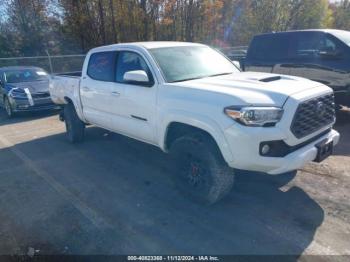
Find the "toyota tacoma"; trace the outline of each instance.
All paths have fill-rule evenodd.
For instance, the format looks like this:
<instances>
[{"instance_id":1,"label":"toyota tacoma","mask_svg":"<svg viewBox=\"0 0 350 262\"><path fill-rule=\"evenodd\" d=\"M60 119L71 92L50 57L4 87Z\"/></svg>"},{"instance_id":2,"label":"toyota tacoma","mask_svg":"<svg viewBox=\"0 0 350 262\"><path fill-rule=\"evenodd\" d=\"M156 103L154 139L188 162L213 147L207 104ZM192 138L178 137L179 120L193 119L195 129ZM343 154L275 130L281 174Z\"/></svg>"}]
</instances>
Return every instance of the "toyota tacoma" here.
<instances>
[{"instance_id":1,"label":"toyota tacoma","mask_svg":"<svg viewBox=\"0 0 350 262\"><path fill-rule=\"evenodd\" d=\"M229 192L234 182L236 169L264 172L273 175L296 170L311 161L320 162L331 154L339 139L339 133L331 128L335 122L334 97L332 89L323 84L298 77L264 73L242 72L227 58L212 48L202 44L175 42L145 42L141 43L118 44L94 48L87 53L81 74L53 75L50 84L51 99L56 103L65 106L61 119L65 121L68 139L74 143L83 141L85 126L91 124L151 144L171 154L173 160L172 173L181 190L203 202L214 203Z\"/></svg>"}]
</instances>

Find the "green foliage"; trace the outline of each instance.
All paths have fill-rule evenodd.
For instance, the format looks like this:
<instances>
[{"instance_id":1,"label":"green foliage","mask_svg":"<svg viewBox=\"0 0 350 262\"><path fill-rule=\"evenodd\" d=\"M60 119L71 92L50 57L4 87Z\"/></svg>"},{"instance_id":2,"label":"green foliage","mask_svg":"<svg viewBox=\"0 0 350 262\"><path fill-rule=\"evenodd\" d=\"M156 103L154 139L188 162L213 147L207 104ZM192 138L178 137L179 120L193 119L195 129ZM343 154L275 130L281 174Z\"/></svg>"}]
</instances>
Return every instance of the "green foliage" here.
<instances>
[{"instance_id":1,"label":"green foliage","mask_svg":"<svg viewBox=\"0 0 350 262\"><path fill-rule=\"evenodd\" d=\"M350 1L348 0L342 0L339 4L338 6L334 7L334 27L337 28L346 30L350 30Z\"/></svg>"}]
</instances>

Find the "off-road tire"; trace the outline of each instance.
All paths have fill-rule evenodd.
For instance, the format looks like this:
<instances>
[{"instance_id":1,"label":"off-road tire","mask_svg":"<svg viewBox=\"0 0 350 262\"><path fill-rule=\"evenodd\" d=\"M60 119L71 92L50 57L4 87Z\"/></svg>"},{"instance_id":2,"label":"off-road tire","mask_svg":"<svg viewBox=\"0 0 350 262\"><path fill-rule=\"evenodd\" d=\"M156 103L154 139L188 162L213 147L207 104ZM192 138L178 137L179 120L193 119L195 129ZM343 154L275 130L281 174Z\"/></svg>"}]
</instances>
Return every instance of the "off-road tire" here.
<instances>
[{"instance_id":1,"label":"off-road tire","mask_svg":"<svg viewBox=\"0 0 350 262\"><path fill-rule=\"evenodd\" d=\"M181 191L195 200L201 203L210 205L215 203L221 199L230 192L234 182L234 170L228 166L224 160L216 144L211 138L201 133L195 133L184 136L177 139L173 142L170 149L170 153L173 163L172 171L174 180L177 186Z\"/></svg>"},{"instance_id":2,"label":"off-road tire","mask_svg":"<svg viewBox=\"0 0 350 262\"><path fill-rule=\"evenodd\" d=\"M78 143L83 141L84 140L85 126L84 122L80 120L72 103L68 103L68 104L64 106L64 119L66 127L67 139L68 137L69 142L74 143Z\"/></svg>"}]
</instances>

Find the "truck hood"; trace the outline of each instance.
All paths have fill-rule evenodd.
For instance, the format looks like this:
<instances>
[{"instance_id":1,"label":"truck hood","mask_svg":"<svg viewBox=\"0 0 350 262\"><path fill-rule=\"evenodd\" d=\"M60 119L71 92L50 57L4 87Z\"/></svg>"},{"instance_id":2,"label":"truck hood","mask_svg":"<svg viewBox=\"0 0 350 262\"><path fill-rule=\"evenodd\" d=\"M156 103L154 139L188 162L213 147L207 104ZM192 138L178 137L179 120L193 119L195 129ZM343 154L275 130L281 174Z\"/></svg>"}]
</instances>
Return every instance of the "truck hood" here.
<instances>
[{"instance_id":1,"label":"truck hood","mask_svg":"<svg viewBox=\"0 0 350 262\"><path fill-rule=\"evenodd\" d=\"M209 77L181 82L173 83L179 86L204 90L233 96L240 100L243 104L256 105L268 105L283 106L288 97L292 95L321 85L321 84L310 80L298 77L265 73L249 72L244 72L240 73L236 73L228 75Z\"/></svg>"},{"instance_id":2,"label":"truck hood","mask_svg":"<svg viewBox=\"0 0 350 262\"><path fill-rule=\"evenodd\" d=\"M8 90L9 91L14 88L22 89L23 90L26 88L28 88L29 92L33 94L38 93L48 93L49 91L49 81L47 80L44 81L37 81L29 82L11 83L6 83L6 87Z\"/></svg>"}]
</instances>

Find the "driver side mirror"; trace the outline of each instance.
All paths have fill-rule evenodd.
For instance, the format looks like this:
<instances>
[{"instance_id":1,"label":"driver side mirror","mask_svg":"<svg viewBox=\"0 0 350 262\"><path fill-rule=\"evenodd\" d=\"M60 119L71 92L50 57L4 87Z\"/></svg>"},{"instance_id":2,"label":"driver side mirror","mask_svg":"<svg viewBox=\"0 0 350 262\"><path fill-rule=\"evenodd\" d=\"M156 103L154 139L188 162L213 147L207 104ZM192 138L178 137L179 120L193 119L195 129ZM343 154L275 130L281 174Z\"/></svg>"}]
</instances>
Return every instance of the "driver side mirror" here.
<instances>
[{"instance_id":1,"label":"driver side mirror","mask_svg":"<svg viewBox=\"0 0 350 262\"><path fill-rule=\"evenodd\" d=\"M124 74L123 79L126 83L134 84L137 85L141 85L150 86L151 83L148 76L146 72L142 70L135 70L133 71L129 71Z\"/></svg>"}]
</instances>

